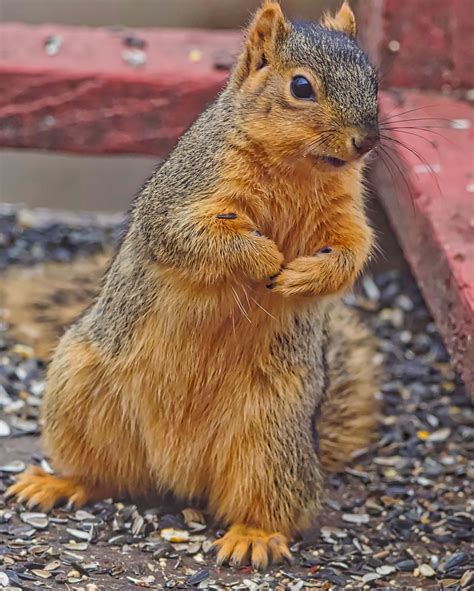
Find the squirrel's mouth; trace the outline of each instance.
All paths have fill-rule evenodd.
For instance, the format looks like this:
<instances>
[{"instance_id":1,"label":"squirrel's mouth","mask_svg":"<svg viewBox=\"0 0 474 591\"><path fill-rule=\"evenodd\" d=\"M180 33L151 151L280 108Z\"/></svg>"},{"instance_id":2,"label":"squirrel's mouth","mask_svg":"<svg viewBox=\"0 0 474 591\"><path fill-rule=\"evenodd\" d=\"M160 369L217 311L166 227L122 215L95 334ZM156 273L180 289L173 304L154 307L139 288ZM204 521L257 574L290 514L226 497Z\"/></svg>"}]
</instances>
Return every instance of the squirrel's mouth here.
<instances>
[{"instance_id":1,"label":"squirrel's mouth","mask_svg":"<svg viewBox=\"0 0 474 591\"><path fill-rule=\"evenodd\" d=\"M336 157L326 156L321 156L320 159L324 162L330 165L338 168L343 166L348 163L347 162L346 160L340 159Z\"/></svg>"}]
</instances>

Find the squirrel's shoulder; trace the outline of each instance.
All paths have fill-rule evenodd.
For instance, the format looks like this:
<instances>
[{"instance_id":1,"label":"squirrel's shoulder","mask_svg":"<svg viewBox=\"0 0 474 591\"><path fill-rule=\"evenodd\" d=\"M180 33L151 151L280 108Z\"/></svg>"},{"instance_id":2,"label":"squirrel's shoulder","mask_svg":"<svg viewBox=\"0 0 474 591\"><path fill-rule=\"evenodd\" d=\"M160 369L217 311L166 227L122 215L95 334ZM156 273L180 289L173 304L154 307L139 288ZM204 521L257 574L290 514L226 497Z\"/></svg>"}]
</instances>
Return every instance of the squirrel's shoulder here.
<instances>
[{"instance_id":1,"label":"squirrel's shoulder","mask_svg":"<svg viewBox=\"0 0 474 591\"><path fill-rule=\"evenodd\" d=\"M190 198L204 191L210 190L218 177L219 165L224 155L226 147L226 137L232 130L235 125L235 117L232 107L232 98L226 90L212 103L204 111L181 137L168 158L160 164L148 180L137 197L135 207L145 204L151 199L169 205L179 202L181 197Z\"/></svg>"}]
</instances>

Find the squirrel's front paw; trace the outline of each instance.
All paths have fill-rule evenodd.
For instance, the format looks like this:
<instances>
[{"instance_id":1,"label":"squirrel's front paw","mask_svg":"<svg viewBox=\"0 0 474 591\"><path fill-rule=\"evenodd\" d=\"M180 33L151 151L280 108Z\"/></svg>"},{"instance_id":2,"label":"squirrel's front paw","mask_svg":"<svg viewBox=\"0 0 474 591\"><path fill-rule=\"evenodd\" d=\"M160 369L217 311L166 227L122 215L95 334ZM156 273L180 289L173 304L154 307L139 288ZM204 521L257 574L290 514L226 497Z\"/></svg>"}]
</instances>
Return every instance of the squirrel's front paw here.
<instances>
[{"instance_id":1,"label":"squirrel's front paw","mask_svg":"<svg viewBox=\"0 0 474 591\"><path fill-rule=\"evenodd\" d=\"M269 533L263 530L242 525L233 525L223 537L214 542L214 547L217 551L217 562L219 565L227 563L233 566L241 566L250 563L255 569L264 569L268 566L269 562L278 563L285 559L291 562L291 554L289 550L287 540L283 534L279 533Z\"/></svg>"},{"instance_id":2,"label":"squirrel's front paw","mask_svg":"<svg viewBox=\"0 0 474 591\"><path fill-rule=\"evenodd\" d=\"M304 257L298 257L283 268L280 273L276 274L267 285L267 288L284 296L306 296L323 295L333 290L331 285L336 283L337 278L333 276L332 270L328 265L328 258L334 252L330 247L326 247L314 256Z\"/></svg>"},{"instance_id":3,"label":"squirrel's front paw","mask_svg":"<svg viewBox=\"0 0 474 591\"><path fill-rule=\"evenodd\" d=\"M237 213L230 211L216 214L215 219L218 223L219 228L231 233L238 238L239 241L234 254L237 254L238 265L243 272L250 277L257 280L267 279L280 272L284 258L274 241L262 234L248 216L242 213Z\"/></svg>"},{"instance_id":4,"label":"squirrel's front paw","mask_svg":"<svg viewBox=\"0 0 474 591\"><path fill-rule=\"evenodd\" d=\"M284 259L283 255L279 250L275 243L270 239L264 236L258 231L254 231L252 238L253 242L252 253L247 270L248 274L257 280L268 279L280 273Z\"/></svg>"}]
</instances>

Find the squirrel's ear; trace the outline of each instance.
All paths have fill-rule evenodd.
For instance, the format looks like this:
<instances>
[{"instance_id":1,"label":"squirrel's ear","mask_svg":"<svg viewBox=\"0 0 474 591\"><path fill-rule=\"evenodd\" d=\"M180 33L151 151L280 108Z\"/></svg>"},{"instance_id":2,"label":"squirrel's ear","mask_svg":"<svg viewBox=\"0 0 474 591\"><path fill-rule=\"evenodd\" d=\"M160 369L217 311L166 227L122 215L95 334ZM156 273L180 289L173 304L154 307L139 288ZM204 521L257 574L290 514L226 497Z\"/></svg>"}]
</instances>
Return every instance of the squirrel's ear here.
<instances>
[{"instance_id":1,"label":"squirrel's ear","mask_svg":"<svg viewBox=\"0 0 474 591\"><path fill-rule=\"evenodd\" d=\"M356 36L357 30L355 16L347 1L344 1L341 7L335 16L328 14L322 15L321 24L326 28L342 32L353 38Z\"/></svg>"},{"instance_id":2,"label":"squirrel's ear","mask_svg":"<svg viewBox=\"0 0 474 591\"><path fill-rule=\"evenodd\" d=\"M285 18L278 2L274 0L264 0L262 7L258 10L248 30L245 47L236 69L235 75L238 80L243 81L250 73L259 69L271 63L276 51L277 44L283 40L290 29L290 25Z\"/></svg>"}]
</instances>

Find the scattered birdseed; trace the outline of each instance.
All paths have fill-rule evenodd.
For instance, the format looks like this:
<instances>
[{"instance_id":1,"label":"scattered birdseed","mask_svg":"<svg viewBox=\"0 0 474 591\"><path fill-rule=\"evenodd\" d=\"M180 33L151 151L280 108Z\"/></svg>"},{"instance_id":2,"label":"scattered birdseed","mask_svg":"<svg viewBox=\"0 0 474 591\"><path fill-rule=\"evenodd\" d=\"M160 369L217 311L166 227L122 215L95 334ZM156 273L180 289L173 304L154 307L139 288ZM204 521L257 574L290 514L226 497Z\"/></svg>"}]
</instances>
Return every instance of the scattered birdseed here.
<instances>
[{"instance_id":1,"label":"scattered birdseed","mask_svg":"<svg viewBox=\"0 0 474 591\"><path fill-rule=\"evenodd\" d=\"M454 119L452 120L451 121L451 126L453 129L462 130L470 129L471 125L471 121L467 119Z\"/></svg>"},{"instance_id":2,"label":"scattered birdseed","mask_svg":"<svg viewBox=\"0 0 474 591\"><path fill-rule=\"evenodd\" d=\"M397 53L400 49L400 45L399 41L395 40L390 40L388 44L388 49L393 53Z\"/></svg>"},{"instance_id":3,"label":"scattered birdseed","mask_svg":"<svg viewBox=\"0 0 474 591\"><path fill-rule=\"evenodd\" d=\"M47 55L52 57L58 54L61 48L63 42L63 38L59 35L52 35L47 37L44 43L44 50Z\"/></svg>"},{"instance_id":4,"label":"scattered birdseed","mask_svg":"<svg viewBox=\"0 0 474 591\"><path fill-rule=\"evenodd\" d=\"M10 265L31 265L48 261L67 262L78 256L88 256L105 250L109 247L116 244L124 229L123 216L114 215L105 217L92 214L65 215L60 216L39 210L26 210L19 207L1 203L0 208L0 271Z\"/></svg>"},{"instance_id":5,"label":"scattered birdseed","mask_svg":"<svg viewBox=\"0 0 474 591\"><path fill-rule=\"evenodd\" d=\"M422 164L413 166L413 169L416 173L421 174L427 173L430 174L436 173L440 173L442 169L440 165L435 163L436 164Z\"/></svg>"},{"instance_id":6,"label":"scattered birdseed","mask_svg":"<svg viewBox=\"0 0 474 591\"><path fill-rule=\"evenodd\" d=\"M368 514L348 514L346 513L342 515L342 519L347 522L355 524L365 524L369 522L370 518Z\"/></svg>"},{"instance_id":7,"label":"scattered birdseed","mask_svg":"<svg viewBox=\"0 0 474 591\"><path fill-rule=\"evenodd\" d=\"M25 470L26 466L24 462L17 460L9 463L8 464L0 465L0 472L3 472L13 474L17 474Z\"/></svg>"},{"instance_id":8,"label":"scattered birdseed","mask_svg":"<svg viewBox=\"0 0 474 591\"><path fill-rule=\"evenodd\" d=\"M143 49L145 48L147 44L146 40L133 34L130 34L123 37L123 42L126 46L135 48L139 49Z\"/></svg>"},{"instance_id":9,"label":"scattered birdseed","mask_svg":"<svg viewBox=\"0 0 474 591\"><path fill-rule=\"evenodd\" d=\"M122 52L122 59L130 66L134 68L142 67L146 64L147 60L147 54L143 50L134 48L132 49L127 49Z\"/></svg>"},{"instance_id":10,"label":"scattered birdseed","mask_svg":"<svg viewBox=\"0 0 474 591\"><path fill-rule=\"evenodd\" d=\"M422 576L429 577L434 577L436 574L434 570L430 565L426 564L422 564L419 568L419 571Z\"/></svg>"},{"instance_id":11,"label":"scattered birdseed","mask_svg":"<svg viewBox=\"0 0 474 591\"><path fill-rule=\"evenodd\" d=\"M9 425L5 421L1 420L0 421L0 437L6 437L10 435L11 433L11 429Z\"/></svg>"},{"instance_id":12,"label":"scattered birdseed","mask_svg":"<svg viewBox=\"0 0 474 591\"><path fill-rule=\"evenodd\" d=\"M170 528L165 529L161 530L160 534L163 539L169 542L173 542L177 543L189 541L189 532L182 530L178 530Z\"/></svg>"},{"instance_id":13,"label":"scattered birdseed","mask_svg":"<svg viewBox=\"0 0 474 591\"><path fill-rule=\"evenodd\" d=\"M190 61L195 63L201 61L203 56L203 52L201 50L197 49L193 49L189 52L188 56Z\"/></svg>"},{"instance_id":14,"label":"scattered birdseed","mask_svg":"<svg viewBox=\"0 0 474 591\"><path fill-rule=\"evenodd\" d=\"M48 527L49 521L48 517L45 513L25 512L21 514L20 513L20 517L23 522L30 525L36 529L45 529Z\"/></svg>"}]
</instances>

